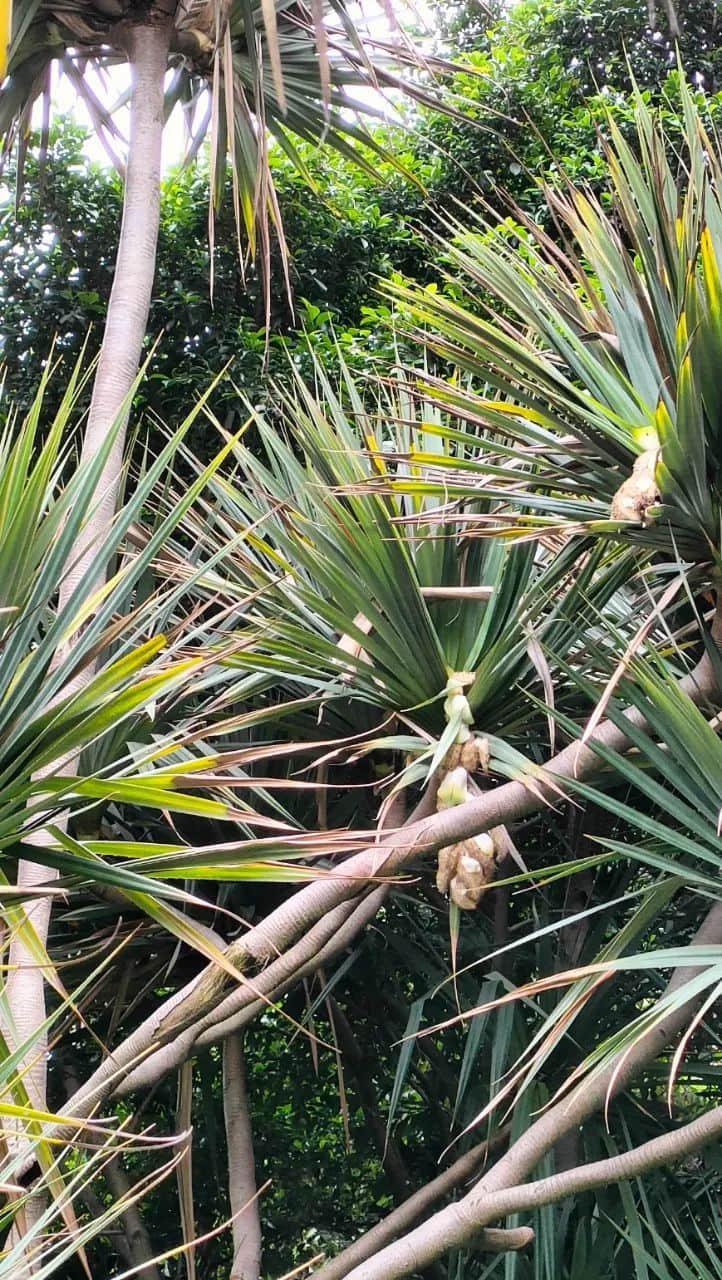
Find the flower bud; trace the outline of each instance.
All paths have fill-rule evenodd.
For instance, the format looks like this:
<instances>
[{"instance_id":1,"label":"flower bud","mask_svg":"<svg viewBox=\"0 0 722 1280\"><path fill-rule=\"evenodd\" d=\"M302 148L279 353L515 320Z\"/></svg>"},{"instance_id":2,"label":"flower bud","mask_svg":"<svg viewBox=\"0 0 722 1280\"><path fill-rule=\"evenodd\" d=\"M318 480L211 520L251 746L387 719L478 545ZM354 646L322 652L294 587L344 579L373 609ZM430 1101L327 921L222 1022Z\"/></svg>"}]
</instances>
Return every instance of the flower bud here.
<instances>
[{"instance_id":1,"label":"flower bud","mask_svg":"<svg viewBox=\"0 0 722 1280\"><path fill-rule=\"evenodd\" d=\"M457 767L446 774L438 789L437 798L437 810L450 808L465 802L468 797L467 786L468 777L467 772L463 767Z\"/></svg>"}]
</instances>

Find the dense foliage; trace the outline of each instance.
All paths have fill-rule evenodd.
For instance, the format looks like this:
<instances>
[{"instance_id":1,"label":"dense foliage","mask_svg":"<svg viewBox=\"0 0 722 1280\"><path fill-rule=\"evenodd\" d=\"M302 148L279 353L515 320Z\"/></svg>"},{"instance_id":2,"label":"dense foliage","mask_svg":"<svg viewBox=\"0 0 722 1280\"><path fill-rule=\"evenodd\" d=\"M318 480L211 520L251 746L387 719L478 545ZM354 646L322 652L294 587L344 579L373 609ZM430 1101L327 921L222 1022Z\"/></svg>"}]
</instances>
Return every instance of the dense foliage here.
<instances>
[{"instance_id":1,"label":"dense foliage","mask_svg":"<svg viewBox=\"0 0 722 1280\"><path fill-rule=\"evenodd\" d=\"M166 175L149 346L161 335L134 404L138 435L125 502L99 555L117 570L92 601L79 585L64 615L57 585L101 466L67 467L87 399L87 373L112 276L121 184L85 159L82 135L68 122L54 130L43 170L31 145L16 207L5 192L0 286L9 407L0 448L0 896L6 941L21 934L50 983L50 1108L65 1118L98 1113L128 1127L107 1147L100 1127L86 1146L63 1128L72 1217L54 1172L48 1116L34 1114L8 1040L0 1044L1 1105L21 1107L36 1165L5 1152L3 1226L22 1219L24 1191L40 1170L52 1207L25 1235L44 1242L46 1274L82 1276L79 1241L98 1275L144 1264L148 1278L230 1276L231 1144L224 1131L224 1046L242 1036L264 1239L264 1277L338 1255L461 1155L489 1139L488 1178L544 1119L594 1094L599 1063L618 1070L658 1017L659 1042L618 1091L558 1133L510 1186L617 1156L718 1112L722 1068L715 1002L722 988L721 937L697 932L719 908L721 552L722 164L711 128L718 105L679 82L665 8L652 30L646 5L529 2L480 23L476 4L448 7L446 38L466 50L477 74L457 77L472 123L415 113L398 158L426 188L381 164L377 179L307 150L302 157L324 197L309 195L295 167L276 153L272 167L293 258L294 314L274 256L270 335L258 277L239 274L231 189L216 223L213 296L208 289L207 190L204 172ZM656 1166L501 1216L497 1226L533 1225L535 1242L520 1250L459 1236L413 1273L459 1280L718 1279L719 1147L696 1145ZM46 954L8 889L28 837L39 863L62 873ZM677 5L686 62L716 92L720 65L710 5ZM425 1208L421 1222L461 1201L469 1213L470 1171ZM578 769L577 741L597 728L596 745ZM51 332L63 366L42 373ZM8 1237L0 1277L19 1265ZM135 1186L147 1244L131 1213ZM372 1250L367 1275L389 1276ZM675 1036L694 1033L677 1060Z\"/></svg>"},{"instance_id":2,"label":"dense foliage","mask_svg":"<svg viewBox=\"0 0 722 1280\"><path fill-rule=\"evenodd\" d=\"M373 365L374 354L390 357L390 339L380 330L384 311L373 295L373 281L386 275L414 238L411 228L381 209L369 179L333 157L310 159L324 197L311 196L290 165L277 156L274 172L289 242L294 243L291 304L278 255L274 258L270 344L266 339L264 293L252 264L241 277L229 186L215 229L212 296L210 290L207 175L197 169L170 173L164 183L156 284L149 326L149 345L160 338L149 377L140 394L138 406L172 425L186 412L189 398L200 394L228 363L233 381L255 405L263 401L270 376L287 374L289 358L308 371L308 347L299 326L330 350L332 322L347 354ZM22 408L31 402L51 338L55 338L55 354L75 359L83 347L94 355L102 335L102 319L114 269L114 243L122 199L121 183L112 171L90 163L84 154L84 133L67 121L55 129L41 171L36 150L25 157L23 190L16 204L13 167L9 168L0 218L0 300L3 310L2 357L6 364L9 396ZM237 391L228 383L220 385L212 401L221 420L237 406Z\"/></svg>"},{"instance_id":3,"label":"dense foliage","mask_svg":"<svg viewBox=\"0 0 722 1280\"><path fill-rule=\"evenodd\" d=\"M547 217L538 179L558 180L559 165L573 181L604 182L604 167L598 131L610 106L622 121L630 119L630 72L654 100L671 92L674 115L674 47L661 11L658 30L647 27L647 3L583 4L526 0L491 20L483 5L460 6L457 22L446 27L446 52L466 49L472 74L455 78L466 121L407 107L404 127L383 135L409 177L378 161L376 180L335 155L300 146L303 164L313 177L314 192L280 150L272 154L272 171L291 255L290 298L277 245L272 258L270 341L266 337L264 292L253 264L240 276L230 176L215 224L211 295L207 174L197 169L170 173L165 177L156 284L147 344L161 338L137 405L171 426L223 368L252 404L265 403L269 378L287 380L289 361L312 377L307 338L324 359L333 361L336 341L353 369L374 373L409 354L402 333L393 345L387 328L388 309L378 297L378 282L393 273L425 283L441 280L439 257L430 233L444 230L445 218L485 199L506 214L510 197L542 221ZM87 161L82 132L69 121L56 126L40 169L37 146L25 156L20 190L12 162L0 191L0 299L4 316L0 344L10 398L22 408L31 402L52 336L58 351L74 358L87 341L90 355L97 349L113 271L122 186L113 171ZM688 73L714 94L718 88L717 3L678 5L683 61ZM213 405L220 420L236 421L236 389L225 381L214 390ZM207 455L214 448L199 425L194 441Z\"/></svg>"}]
</instances>

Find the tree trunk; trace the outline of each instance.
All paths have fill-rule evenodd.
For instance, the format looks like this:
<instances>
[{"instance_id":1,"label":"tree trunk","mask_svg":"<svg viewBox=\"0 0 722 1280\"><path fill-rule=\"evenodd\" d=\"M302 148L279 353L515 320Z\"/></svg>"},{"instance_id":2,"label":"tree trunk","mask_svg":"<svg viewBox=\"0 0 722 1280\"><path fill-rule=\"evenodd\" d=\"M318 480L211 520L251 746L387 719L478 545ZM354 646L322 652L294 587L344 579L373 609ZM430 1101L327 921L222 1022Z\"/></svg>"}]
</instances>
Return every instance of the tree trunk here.
<instances>
[{"instance_id":1,"label":"tree trunk","mask_svg":"<svg viewBox=\"0 0 722 1280\"><path fill-rule=\"evenodd\" d=\"M254 1153L246 1084L242 1035L234 1034L225 1041L223 1053L223 1096L227 1146L230 1206L233 1217L233 1261L230 1280L259 1280L261 1264L261 1231L256 1186Z\"/></svg>"},{"instance_id":2,"label":"tree trunk","mask_svg":"<svg viewBox=\"0 0 722 1280\"><path fill-rule=\"evenodd\" d=\"M130 1258L130 1264L139 1280L160 1280L160 1273L156 1264L152 1261L154 1252L148 1231L138 1203L132 1200L130 1183L123 1167L121 1157L116 1154L105 1166L105 1177L116 1203L126 1201L127 1206L120 1216L125 1240Z\"/></svg>"},{"instance_id":3,"label":"tree trunk","mask_svg":"<svg viewBox=\"0 0 722 1280\"><path fill-rule=\"evenodd\" d=\"M172 23L171 15L151 12L143 25L129 27L124 35L132 76L129 145L122 222L113 283L80 463L92 460L117 420L114 444L99 479L94 506L70 556L64 581L60 584L59 609L65 608L75 588L82 582L89 593L100 585L105 569L91 571L95 549L111 527L120 487L130 395L140 359L146 330L154 274L159 215L164 82ZM47 1041L38 1031L45 1017L44 975L23 943L15 937L10 947L10 975L7 988L14 1042L18 1044L35 1035L35 1046L23 1078L32 1103L43 1109L47 1101ZM51 881L57 874L27 858L18 865L18 885L33 886ZM50 898L36 900L25 911L42 943L47 943L50 915ZM76 760L57 760L48 771L72 773ZM88 682L91 673L89 669L62 692L63 697ZM29 842L40 844L48 837L40 830Z\"/></svg>"},{"instance_id":4,"label":"tree trunk","mask_svg":"<svg viewBox=\"0 0 722 1280\"><path fill-rule=\"evenodd\" d=\"M88 581L88 590L99 585L98 575L89 580L94 548L108 531L114 515L120 487L127 424L130 410L128 399L139 366L147 325L155 268L159 215L164 82L172 25L171 16L151 10L146 25L129 26L125 40L132 76L130 131L123 214L113 282L80 462L94 458L116 419L120 419L114 443L98 483L94 508L74 549L60 594L61 609L79 583Z\"/></svg>"}]
</instances>

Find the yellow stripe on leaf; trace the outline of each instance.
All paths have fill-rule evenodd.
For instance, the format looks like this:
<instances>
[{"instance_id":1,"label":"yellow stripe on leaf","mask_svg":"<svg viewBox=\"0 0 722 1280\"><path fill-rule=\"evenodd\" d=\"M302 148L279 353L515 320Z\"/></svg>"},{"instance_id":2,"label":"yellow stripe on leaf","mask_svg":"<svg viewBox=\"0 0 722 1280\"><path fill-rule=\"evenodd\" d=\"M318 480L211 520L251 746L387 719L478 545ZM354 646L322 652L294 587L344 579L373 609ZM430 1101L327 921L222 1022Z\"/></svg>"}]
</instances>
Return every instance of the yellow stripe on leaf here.
<instances>
[{"instance_id":1,"label":"yellow stripe on leaf","mask_svg":"<svg viewBox=\"0 0 722 1280\"><path fill-rule=\"evenodd\" d=\"M4 79L7 69L9 49L12 31L12 0L0 0L0 83Z\"/></svg>"}]
</instances>

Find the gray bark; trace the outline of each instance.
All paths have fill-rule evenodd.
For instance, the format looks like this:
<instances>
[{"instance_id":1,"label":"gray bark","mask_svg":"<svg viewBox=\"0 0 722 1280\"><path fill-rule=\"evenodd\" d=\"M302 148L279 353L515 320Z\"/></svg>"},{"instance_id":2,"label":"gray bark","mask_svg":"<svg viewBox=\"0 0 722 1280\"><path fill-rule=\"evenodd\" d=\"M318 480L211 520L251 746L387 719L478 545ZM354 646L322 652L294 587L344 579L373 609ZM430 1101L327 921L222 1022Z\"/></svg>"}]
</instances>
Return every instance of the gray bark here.
<instances>
[{"instance_id":1,"label":"gray bark","mask_svg":"<svg viewBox=\"0 0 722 1280\"><path fill-rule=\"evenodd\" d=\"M223 1051L223 1095L227 1148L230 1205L233 1218L233 1259L230 1280L259 1280L261 1264L261 1233L255 1173L255 1164L245 1070L242 1035L234 1034L225 1039Z\"/></svg>"}]
</instances>

